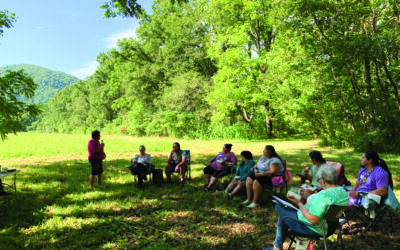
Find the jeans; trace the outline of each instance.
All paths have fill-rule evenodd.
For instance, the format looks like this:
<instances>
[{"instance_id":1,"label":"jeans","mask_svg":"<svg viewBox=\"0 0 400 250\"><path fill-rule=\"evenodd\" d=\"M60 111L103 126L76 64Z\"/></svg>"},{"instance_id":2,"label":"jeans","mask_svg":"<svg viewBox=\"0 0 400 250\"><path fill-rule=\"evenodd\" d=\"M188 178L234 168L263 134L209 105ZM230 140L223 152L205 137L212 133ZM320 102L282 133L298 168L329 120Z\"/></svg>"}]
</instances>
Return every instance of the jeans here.
<instances>
[{"instance_id":1,"label":"jeans","mask_svg":"<svg viewBox=\"0 0 400 250\"><path fill-rule=\"evenodd\" d=\"M285 216L289 216L298 219L297 215L297 211L292 210L284 207L278 204L275 208L279 216L278 220L278 224L276 232L276 238L275 236L274 246L278 248L281 248L282 242L282 236L286 234L289 228L295 232L298 233L306 234L312 236L318 236L321 235L315 232L307 226L304 223L293 220L287 218L283 223L282 228L282 232L281 229L282 220Z\"/></svg>"}]
</instances>

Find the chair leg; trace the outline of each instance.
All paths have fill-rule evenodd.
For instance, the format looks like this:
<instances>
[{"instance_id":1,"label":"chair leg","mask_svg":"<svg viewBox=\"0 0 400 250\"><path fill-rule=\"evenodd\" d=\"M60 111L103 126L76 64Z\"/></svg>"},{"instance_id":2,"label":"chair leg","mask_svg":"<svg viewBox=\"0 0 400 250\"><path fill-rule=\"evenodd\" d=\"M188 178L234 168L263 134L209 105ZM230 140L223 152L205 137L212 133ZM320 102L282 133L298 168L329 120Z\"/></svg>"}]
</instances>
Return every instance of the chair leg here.
<instances>
[{"instance_id":1,"label":"chair leg","mask_svg":"<svg viewBox=\"0 0 400 250\"><path fill-rule=\"evenodd\" d=\"M393 237L394 235L393 220L392 216L392 212L390 211L389 210L390 220L390 224L391 232L389 234L390 237Z\"/></svg>"}]
</instances>

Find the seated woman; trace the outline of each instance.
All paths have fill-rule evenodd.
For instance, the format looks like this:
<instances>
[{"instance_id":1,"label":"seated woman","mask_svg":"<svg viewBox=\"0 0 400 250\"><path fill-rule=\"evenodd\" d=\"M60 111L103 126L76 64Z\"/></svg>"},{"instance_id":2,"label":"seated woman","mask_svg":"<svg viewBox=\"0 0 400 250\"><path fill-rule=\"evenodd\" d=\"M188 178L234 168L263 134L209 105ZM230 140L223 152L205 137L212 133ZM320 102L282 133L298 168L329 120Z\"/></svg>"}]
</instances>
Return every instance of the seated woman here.
<instances>
[{"instance_id":1,"label":"seated woman","mask_svg":"<svg viewBox=\"0 0 400 250\"><path fill-rule=\"evenodd\" d=\"M238 168L232 181L228 186L225 191L224 194L231 196L235 194L243 188L246 184L246 180L248 176L250 176L251 172L250 169L256 165L256 163L253 159L253 154L249 151L242 151L241 154L242 160L238 167ZM228 192L234 189L231 193Z\"/></svg>"},{"instance_id":2,"label":"seated woman","mask_svg":"<svg viewBox=\"0 0 400 250\"><path fill-rule=\"evenodd\" d=\"M224 144L224 145L221 152L215 157L209 161L207 167L204 168L203 173L204 171L205 180L207 185L205 189L207 191L211 190L211 187L217 182L219 178L225 176L226 174L226 170L227 166L231 166L236 165L237 161L236 155L232 152L231 153L232 144Z\"/></svg>"},{"instance_id":3,"label":"seated woman","mask_svg":"<svg viewBox=\"0 0 400 250\"><path fill-rule=\"evenodd\" d=\"M247 196L247 200L242 203L244 204L251 203L249 206L247 207L251 208L259 206L259 202L263 189L268 187L272 188L272 179L270 175L276 175L284 173L284 169L281 158L279 156L272 145L267 145L263 151L263 156L259 160L254 168L255 172L248 177L246 181ZM254 191L254 198L253 202L251 202Z\"/></svg>"},{"instance_id":4,"label":"seated woman","mask_svg":"<svg viewBox=\"0 0 400 250\"><path fill-rule=\"evenodd\" d=\"M150 154L146 154L146 149L144 145L139 146L139 154L135 155L135 157L131 159L131 163L133 163L133 165L129 167L133 175L137 175L138 177L138 185L141 187L143 183L143 179L147 179L146 175L149 174L152 166L152 161L151 156Z\"/></svg>"},{"instance_id":5,"label":"seated woman","mask_svg":"<svg viewBox=\"0 0 400 250\"><path fill-rule=\"evenodd\" d=\"M278 204L275 208L279 216L273 250L281 249L282 241L282 236L285 235L289 228L297 233L307 234L311 236L318 236L323 234L323 230L327 231L327 224L324 229L319 229L312 228L300 222L286 218L282 223L282 219L286 216L289 216L304 222L310 223L316 226L323 224L323 219L331 205L347 206L349 201L348 196L344 188L337 186L337 171L333 168L324 168L319 171L318 181L323 190L316 194L310 196L306 205L303 204L293 196L289 196L288 199L300 208L297 212Z\"/></svg>"},{"instance_id":6,"label":"seated woman","mask_svg":"<svg viewBox=\"0 0 400 250\"><path fill-rule=\"evenodd\" d=\"M356 184L353 187L352 191L349 192L350 201L350 205L356 204L361 206L362 199L361 195L359 198L359 192L366 192L375 194L382 197L386 197L388 190L388 186L393 186L391 174L384 160L380 159L378 154L373 151L366 151L361 158L361 169L358 176ZM371 203L369 208L372 209L378 204L376 203Z\"/></svg>"},{"instance_id":7,"label":"seated woman","mask_svg":"<svg viewBox=\"0 0 400 250\"><path fill-rule=\"evenodd\" d=\"M305 168L303 171L305 179L310 181L312 186L316 188L315 190L306 189L302 188L300 190L300 195L306 200L308 196L314 194L312 193L316 193L322 189L318 181L317 182L318 177L318 173L324 168L333 168L325 163L326 161L323 157L320 151L313 151L309 153L310 161L311 159L312 164L311 168L309 167Z\"/></svg>"}]
</instances>

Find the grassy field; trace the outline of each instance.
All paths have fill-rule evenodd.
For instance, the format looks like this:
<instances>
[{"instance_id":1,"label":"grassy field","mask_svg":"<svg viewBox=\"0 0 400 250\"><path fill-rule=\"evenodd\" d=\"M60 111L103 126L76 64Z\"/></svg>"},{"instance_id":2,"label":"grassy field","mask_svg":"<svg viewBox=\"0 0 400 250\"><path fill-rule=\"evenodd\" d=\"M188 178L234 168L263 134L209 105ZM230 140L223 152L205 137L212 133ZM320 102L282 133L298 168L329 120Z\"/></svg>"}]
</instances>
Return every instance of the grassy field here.
<instances>
[{"instance_id":1,"label":"grassy field","mask_svg":"<svg viewBox=\"0 0 400 250\"><path fill-rule=\"evenodd\" d=\"M87 143L90 136L51 134L21 133L0 143L0 164L5 167L18 169L23 171L17 175L18 201L12 196L0 196L0 249L118 248L151 248L250 249L272 246L275 233L277 216L267 192L263 196L260 208L250 210L240 205L245 195L229 200L216 196L214 192L203 192L204 182L202 171L204 162L219 153L224 143L233 143L232 151L239 155L242 150L251 150L257 159L261 156L263 148L266 144L273 144L281 157L287 160L289 169L296 173L309 164L308 153L312 150L320 150L326 159L340 161L346 166L346 175L353 184L359 171L361 153L348 149L336 149L318 146L318 141L313 140L229 141L196 141L171 138L140 138L116 135L102 135L106 146L107 159L105 163L104 182L102 186L92 189L88 189L89 166L87 159ZM175 183L158 186L146 182L144 190L137 189L131 174L125 169L141 144L146 145L148 153L152 154L156 167L163 169L173 141L179 141L183 149L191 149L193 179L182 189ZM370 233L362 240L358 240L349 233L345 234L345 244L348 248L389 249L400 248L399 238L400 230L396 222L396 235L390 238L385 231ZM400 155L381 154L390 167L394 177L395 193L399 198L399 173ZM216 187L222 190L222 183ZM7 176L3 181L10 181ZM394 216L398 220L399 214ZM295 186L298 181L295 177Z\"/></svg>"}]
</instances>

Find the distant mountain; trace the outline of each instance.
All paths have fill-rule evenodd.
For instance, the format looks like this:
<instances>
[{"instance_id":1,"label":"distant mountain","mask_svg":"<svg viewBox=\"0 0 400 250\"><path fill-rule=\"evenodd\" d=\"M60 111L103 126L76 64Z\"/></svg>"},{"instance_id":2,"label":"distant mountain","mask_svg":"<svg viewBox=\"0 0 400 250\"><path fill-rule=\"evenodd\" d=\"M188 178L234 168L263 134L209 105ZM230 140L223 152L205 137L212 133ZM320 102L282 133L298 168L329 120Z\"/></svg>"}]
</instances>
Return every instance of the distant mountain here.
<instances>
[{"instance_id":1,"label":"distant mountain","mask_svg":"<svg viewBox=\"0 0 400 250\"><path fill-rule=\"evenodd\" d=\"M22 64L18 65L15 65L0 67L0 74L1 74L8 70L14 71L24 69L24 72L31 76L36 84L40 85L36 90L35 96L31 100L24 97L21 99L29 103L45 103L59 90L63 88L79 81L79 79L71 75L58 71L51 70L49 69L34 65L26 64Z\"/></svg>"}]
</instances>

